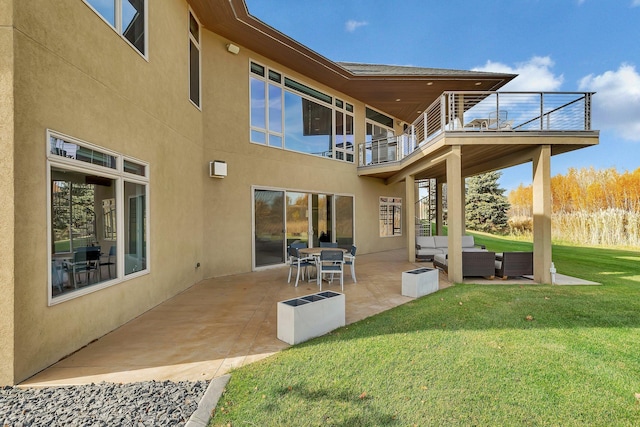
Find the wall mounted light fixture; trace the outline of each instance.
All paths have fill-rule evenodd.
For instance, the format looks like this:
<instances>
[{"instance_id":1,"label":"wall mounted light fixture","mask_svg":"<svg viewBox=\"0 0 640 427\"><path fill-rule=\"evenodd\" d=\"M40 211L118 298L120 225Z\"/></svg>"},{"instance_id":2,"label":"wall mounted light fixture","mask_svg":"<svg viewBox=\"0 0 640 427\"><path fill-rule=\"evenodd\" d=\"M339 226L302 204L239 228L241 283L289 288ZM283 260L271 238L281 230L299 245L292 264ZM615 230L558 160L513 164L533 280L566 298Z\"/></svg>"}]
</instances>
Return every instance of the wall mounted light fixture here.
<instances>
[{"instance_id":1,"label":"wall mounted light fixture","mask_svg":"<svg viewBox=\"0 0 640 427\"><path fill-rule=\"evenodd\" d=\"M229 52L233 54L238 54L240 50L241 49L237 46L233 44L228 44L226 45L228 52Z\"/></svg>"},{"instance_id":2,"label":"wall mounted light fixture","mask_svg":"<svg viewBox=\"0 0 640 427\"><path fill-rule=\"evenodd\" d=\"M223 161L216 160L209 163L209 173L210 177L215 178L223 178L227 176L227 164Z\"/></svg>"}]
</instances>

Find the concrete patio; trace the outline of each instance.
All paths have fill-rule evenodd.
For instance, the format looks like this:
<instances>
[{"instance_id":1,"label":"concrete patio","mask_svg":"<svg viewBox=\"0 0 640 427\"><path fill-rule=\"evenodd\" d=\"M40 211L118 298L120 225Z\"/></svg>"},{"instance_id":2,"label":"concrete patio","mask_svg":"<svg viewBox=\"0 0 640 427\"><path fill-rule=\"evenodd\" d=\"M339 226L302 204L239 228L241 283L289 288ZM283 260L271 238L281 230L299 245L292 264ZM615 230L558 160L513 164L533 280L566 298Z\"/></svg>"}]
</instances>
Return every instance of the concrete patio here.
<instances>
[{"instance_id":1,"label":"concrete patio","mask_svg":"<svg viewBox=\"0 0 640 427\"><path fill-rule=\"evenodd\" d=\"M128 383L153 380L191 381L208 380L227 374L228 370L265 358L289 346L277 339L276 308L277 302L317 292L316 282L301 282L297 288L291 283L287 284L288 266L263 271L209 279L201 282L90 344L23 382L20 386L35 387L88 384L101 382ZM352 282L348 268L345 270L346 324L352 323L413 300L401 295L401 272L420 267L432 267L428 262L408 263L406 249L357 256L356 266L357 284ZM498 284L517 283L536 284L531 280L521 278L513 280L486 280L473 278L468 281L475 283ZM330 285L324 284L323 290L340 291L339 280ZM439 278L440 289L452 286L441 272ZM566 284L587 284L565 276L561 276Z\"/></svg>"}]
</instances>

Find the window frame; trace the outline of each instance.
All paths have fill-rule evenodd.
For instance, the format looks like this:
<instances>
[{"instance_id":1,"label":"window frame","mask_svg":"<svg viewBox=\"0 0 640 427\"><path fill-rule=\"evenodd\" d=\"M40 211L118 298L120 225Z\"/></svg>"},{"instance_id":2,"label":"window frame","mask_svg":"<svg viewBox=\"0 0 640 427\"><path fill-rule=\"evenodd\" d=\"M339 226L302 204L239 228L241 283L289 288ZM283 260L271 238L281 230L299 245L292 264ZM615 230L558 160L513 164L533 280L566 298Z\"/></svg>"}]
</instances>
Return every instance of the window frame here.
<instances>
[{"instance_id":1,"label":"window frame","mask_svg":"<svg viewBox=\"0 0 640 427\"><path fill-rule=\"evenodd\" d=\"M132 48L148 62L148 52L149 48L148 37L149 30L148 9L148 0L142 0L144 3L144 12L143 16L144 22L144 52L141 52L134 44L130 42L124 34L122 28L123 24L122 19L122 2L127 0L112 0L114 4L114 23L112 23L95 8L90 2L92 0L82 0L85 5L86 5L111 28Z\"/></svg>"},{"instance_id":2,"label":"window frame","mask_svg":"<svg viewBox=\"0 0 640 427\"><path fill-rule=\"evenodd\" d=\"M53 245L52 208L52 172L54 168L101 177L115 181L116 219L116 271L115 278L106 280L92 285L59 295L53 296L53 286L52 269L47 267L47 285L48 305L51 306L83 296L141 276L151 274L150 249L150 178L149 163L133 157L124 155L53 130L47 128L45 145L46 157L47 206L46 212L47 230L47 265L50 266L54 260L52 250ZM145 201L144 212L145 227L144 231L145 249L145 269L126 274L125 269L125 246L129 243L124 239L126 225L125 210L125 183L131 183L144 186ZM62 156L51 152L51 138L55 138L115 157L115 168L93 164L84 161ZM124 167L125 161L144 167L143 172L138 174L126 171Z\"/></svg>"},{"instance_id":3,"label":"window frame","mask_svg":"<svg viewBox=\"0 0 640 427\"><path fill-rule=\"evenodd\" d=\"M250 142L254 144L340 161L353 164L356 158L355 151L355 109L352 103L347 102L342 98L331 95L310 85L254 60L249 59L249 118ZM288 94L294 95L305 101L317 104L330 110L330 129L331 151L330 155L320 155L305 151L300 151L287 147L286 134L287 105L285 100ZM337 148L337 136L346 137L345 125L341 136L336 133L337 114L341 114L345 118L344 124L348 115L351 119L352 131L353 143L347 148ZM278 100L280 107L280 129L276 130L271 129L270 125L273 121L271 114L273 110L270 96L271 88L278 88L281 96ZM260 99L256 98L258 102L263 102L263 107L254 109L254 82L262 83L260 93ZM254 112L260 112L260 125L255 124ZM275 144L269 143L272 139L279 142ZM261 126L263 120L265 127Z\"/></svg>"},{"instance_id":4,"label":"window frame","mask_svg":"<svg viewBox=\"0 0 640 427\"><path fill-rule=\"evenodd\" d=\"M202 59L201 40L202 26L199 20L190 7L189 9L188 33L189 35L189 99L194 106L201 110L202 102ZM193 60L191 46L193 45L197 51L198 58L197 83L197 102L193 100L193 89L192 85L193 71ZM197 39L191 30L191 21L192 17L197 25L198 36Z\"/></svg>"},{"instance_id":5,"label":"window frame","mask_svg":"<svg viewBox=\"0 0 640 427\"><path fill-rule=\"evenodd\" d=\"M381 238L394 237L402 237L403 220L402 197L383 196L379 196L379 230ZM399 222L399 227L394 226L396 217Z\"/></svg>"}]
</instances>

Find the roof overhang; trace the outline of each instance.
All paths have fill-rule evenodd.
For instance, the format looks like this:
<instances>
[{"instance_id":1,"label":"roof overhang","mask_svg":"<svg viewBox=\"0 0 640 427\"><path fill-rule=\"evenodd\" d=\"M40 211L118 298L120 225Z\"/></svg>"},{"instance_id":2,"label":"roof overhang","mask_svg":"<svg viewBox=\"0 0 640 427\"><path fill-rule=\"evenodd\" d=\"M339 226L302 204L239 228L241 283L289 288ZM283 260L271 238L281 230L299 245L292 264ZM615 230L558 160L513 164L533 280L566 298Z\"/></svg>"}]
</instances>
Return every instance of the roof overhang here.
<instances>
[{"instance_id":1,"label":"roof overhang","mask_svg":"<svg viewBox=\"0 0 640 427\"><path fill-rule=\"evenodd\" d=\"M187 0L204 27L234 43L296 71L318 82L354 98L397 119L410 123L445 91L469 91L473 90L492 91L501 87L517 76L509 74L380 65L341 63L332 61L296 41L249 14L245 0Z\"/></svg>"}]
</instances>

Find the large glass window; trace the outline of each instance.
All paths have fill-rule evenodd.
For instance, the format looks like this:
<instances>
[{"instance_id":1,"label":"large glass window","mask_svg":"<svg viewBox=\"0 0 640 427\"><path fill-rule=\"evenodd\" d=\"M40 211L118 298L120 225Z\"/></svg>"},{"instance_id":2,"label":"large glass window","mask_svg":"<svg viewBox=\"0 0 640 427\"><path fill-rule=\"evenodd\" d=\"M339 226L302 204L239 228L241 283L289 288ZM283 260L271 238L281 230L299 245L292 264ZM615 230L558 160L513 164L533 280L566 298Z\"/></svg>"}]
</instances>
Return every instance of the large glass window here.
<instances>
[{"instance_id":1,"label":"large glass window","mask_svg":"<svg viewBox=\"0 0 640 427\"><path fill-rule=\"evenodd\" d=\"M146 55L146 41L147 27L146 18L146 4L147 0L83 0L125 39L143 55Z\"/></svg>"},{"instance_id":2,"label":"large glass window","mask_svg":"<svg viewBox=\"0 0 640 427\"><path fill-rule=\"evenodd\" d=\"M48 160L50 181L49 190L50 261L51 265L50 282L48 286L50 303L56 303L97 290L118 282L128 275L146 271L148 267L147 210L148 176L148 166L139 160L125 159L120 155L50 131L48 137Z\"/></svg>"},{"instance_id":3,"label":"large glass window","mask_svg":"<svg viewBox=\"0 0 640 427\"><path fill-rule=\"evenodd\" d=\"M354 162L354 119L352 114L349 114L348 110L343 108L349 108L350 104L346 104L339 100L336 100L335 125L335 138L336 157L340 160L345 160L349 162Z\"/></svg>"},{"instance_id":4,"label":"large glass window","mask_svg":"<svg viewBox=\"0 0 640 427\"><path fill-rule=\"evenodd\" d=\"M285 95L285 148L295 151L302 152L324 157L333 157L331 127L331 109L325 106L287 91Z\"/></svg>"},{"instance_id":5,"label":"large glass window","mask_svg":"<svg viewBox=\"0 0 640 427\"><path fill-rule=\"evenodd\" d=\"M402 198L386 197L380 197L379 202L379 211L380 237L402 236Z\"/></svg>"},{"instance_id":6,"label":"large glass window","mask_svg":"<svg viewBox=\"0 0 640 427\"><path fill-rule=\"evenodd\" d=\"M284 76L278 72L252 62L250 78L251 104L251 142L350 162L354 161L353 105L338 99Z\"/></svg>"},{"instance_id":7,"label":"large glass window","mask_svg":"<svg viewBox=\"0 0 640 427\"><path fill-rule=\"evenodd\" d=\"M201 85L200 58L200 27L199 23L192 13L189 11L189 72L190 82L189 80L190 94L190 99L196 106L200 107L200 97L201 93L200 89Z\"/></svg>"}]
</instances>

